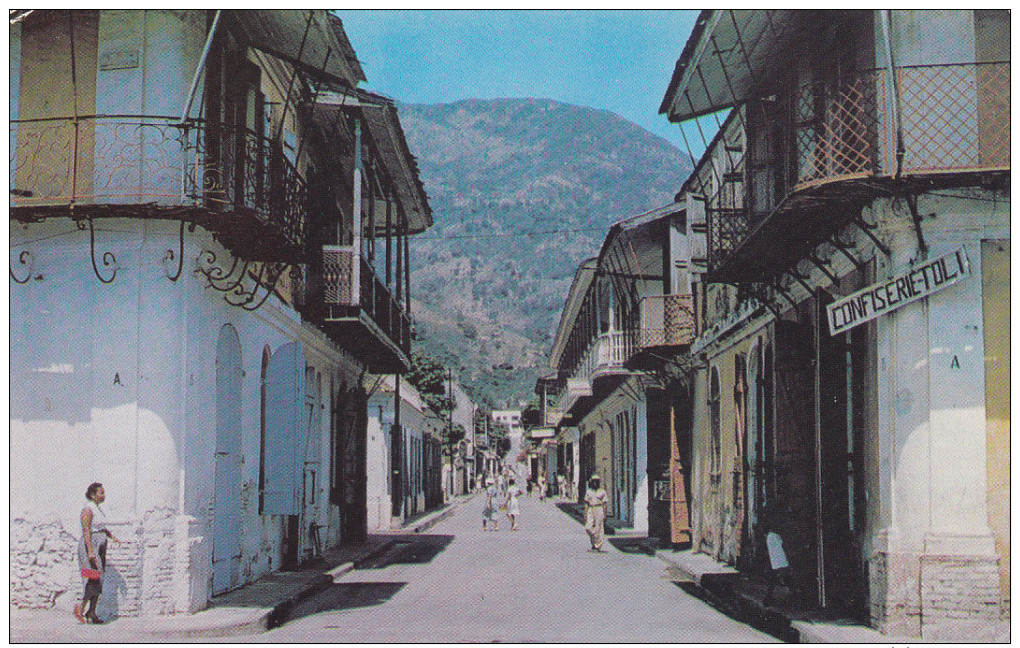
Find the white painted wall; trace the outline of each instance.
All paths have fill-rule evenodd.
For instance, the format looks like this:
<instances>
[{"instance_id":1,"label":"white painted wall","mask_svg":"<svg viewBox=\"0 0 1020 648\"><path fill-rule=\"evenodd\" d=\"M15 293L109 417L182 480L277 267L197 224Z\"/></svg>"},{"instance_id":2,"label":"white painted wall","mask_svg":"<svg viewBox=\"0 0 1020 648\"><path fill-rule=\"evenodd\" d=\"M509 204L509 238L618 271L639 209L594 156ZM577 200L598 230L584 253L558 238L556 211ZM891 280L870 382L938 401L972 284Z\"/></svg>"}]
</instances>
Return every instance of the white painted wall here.
<instances>
[{"instance_id":1,"label":"white painted wall","mask_svg":"<svg viewBox=\"0 0 1020 648\"><path fill-rule=\"evenodd\" d=\"M395 423L394 396L396 381L393 375L373 377L368 381L370 386L380 382L368 402L368 448L367 460L368 482L367 490L368 530L389 530L402 522L392 519L391 460L391 447L390 428ZM404 463L402 475L405 497L412 497L418 500L419 513L424 507L424 490L422 476L421 456L412 457L412 439L418 448L423 448L423 437L426 426L426 406L417 391L404 379L400 381L400 414L403 431L403 451ZM412 475L411 462L416 460L417 464Z\"/></svg>"},{"instance_id":2,"label":"white painted wall","mask_svg":"<svg viewBox=\"0 0 1020 648\"><path fill-rule=\"evenodd\" d=\"M203 606L209 594L215 436L215 348L220 328L229 322L237 331L241 344L242 380L242 550L241 577L246 582L280 567L282 520L257 514L262 348L276 349L293 340L302 341L307 363L324 376L336 375L355 385L361 372L355 362L289 309L270 302L254 313L227 305L220 293L205 288L205 279L194 272L200 249L213 250L223 262L230 258L202 229L185 237L184 270L176 284L167 278L162 256L177 245L177 224L157 221L101 220L96 227L96 253L113 252L118 269L114 282L103 285L92 271L88 234L64 218L31 225L11 224L12 251L30 250L32 279L24 286L11 282L11 462L12 602L20 606L60 606L68 609L81 589L73 554L85 486L92 481L103 481L109 496L105 508L114 532L126 543L110 547L111 569L103 603L113 612L125 615L193 611ZM318 481L316 503L302 523L329 524L328 479ZM330 412L324 411L312 450L327 467Z\"/></svg>"}]
</instances>

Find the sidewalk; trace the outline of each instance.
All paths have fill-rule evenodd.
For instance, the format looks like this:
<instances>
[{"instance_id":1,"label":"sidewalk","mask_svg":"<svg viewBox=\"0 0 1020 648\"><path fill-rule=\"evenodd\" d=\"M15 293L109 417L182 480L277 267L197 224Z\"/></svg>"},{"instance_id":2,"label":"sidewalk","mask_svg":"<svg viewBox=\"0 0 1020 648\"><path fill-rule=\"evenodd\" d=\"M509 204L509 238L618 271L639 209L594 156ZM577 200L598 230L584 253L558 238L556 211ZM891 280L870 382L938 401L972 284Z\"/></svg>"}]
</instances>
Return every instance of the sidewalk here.
<instances>
[{"instance_id":1,"label":"sidewalk","mask_svg":"<svg viewBox=\"0 0 1020 648\"><path fill-rule=\"evenodd\" d=\"M369 535L364 543L350 547L337 547L326 550L320 558L293 571L270 573L255 582L211 599L208 609L196 613L163 616L114 618L105 624L97 626L80 624L68 613L58 609L33 610L10 609L10 641L21 643L53 643L181 642L252 634L274 627L295 604L327 588L338 578L354 569L357 564L383 554L395 544L394 536L410 532L421 533L451 514L456 507L475 496L471 494L456 497L444 507L408 522L402 529Z\"/></svg>"},{"instance_id":2,"label":"sidewalk","mask_svg":"<svg viewBox=\"0 0 1020 648\"><path fill-rule=\"evenodd\" d=\"M767 589L764 582L741 573L732 567L718 562L706 554L693 552L689 550L676 551L659 549L654 554L674 569L673 579L682 589L700 597L736 619L790 643L864 643L905 644L928 643L919 637L886 635L872 628L842 620L821 619L811 610L797 607L778 590L773 598L774 603L767 607L762 604ZM997 641L1009 642L1009 623L1004 620L997 628Z\"/></svg>"}]
</instances>

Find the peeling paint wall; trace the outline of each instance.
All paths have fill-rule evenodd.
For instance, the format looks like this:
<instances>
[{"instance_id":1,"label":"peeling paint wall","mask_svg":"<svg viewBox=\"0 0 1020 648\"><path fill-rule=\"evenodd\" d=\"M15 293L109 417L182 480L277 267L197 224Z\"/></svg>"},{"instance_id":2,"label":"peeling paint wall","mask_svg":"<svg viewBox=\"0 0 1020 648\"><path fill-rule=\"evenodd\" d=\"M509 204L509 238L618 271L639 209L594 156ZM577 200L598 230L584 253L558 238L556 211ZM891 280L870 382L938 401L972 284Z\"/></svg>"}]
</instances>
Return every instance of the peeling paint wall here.
<instances>
[{"instance_id":1,"label":"peeling paint wall","mask_svg":"<svg viewBox=\"0 0 1020 648\"><path fill-rule=\"evenodd\" d=\"M56 219L39 224L11 226L11 241L15 248L32 250L34 279L24 286L11 283L11 436L12 604L19 607L59 607L69 610L82 588L75 557L85 488L92 480L104 483L109 497L104 507L111 529L124 543L109 545L109 570L100 609L111 614L144 615L195 611L205 606L211 593L214 501L216 334L228 322L239 332L243 372L242 389L241 555L240 586L280 567L283 533L282 519L258 513L262 349L301 339L307 364L322 375L342 377L345 384L356 384L362 368L288 308L268 304L254 314L227 305L221 294L205 289L205 278L193 271L202 250L214 250L220 259L231 258L203 229L185 237L185 270L177 283L167 279L162 255L177 244L175 223L103 220L96 242L115 254L119 269L113 284L103 285L92 272L88 236L67 219ZM308 507L301 526L318 523L336 535L337 517L327 502L329 481L325 474L316 483L316 505ZM329 466L331 412L326 411L314 431L312 447L320 466ZM302 537L299 556L311 554L310 538Z\"/></svg>"}]
</instances>

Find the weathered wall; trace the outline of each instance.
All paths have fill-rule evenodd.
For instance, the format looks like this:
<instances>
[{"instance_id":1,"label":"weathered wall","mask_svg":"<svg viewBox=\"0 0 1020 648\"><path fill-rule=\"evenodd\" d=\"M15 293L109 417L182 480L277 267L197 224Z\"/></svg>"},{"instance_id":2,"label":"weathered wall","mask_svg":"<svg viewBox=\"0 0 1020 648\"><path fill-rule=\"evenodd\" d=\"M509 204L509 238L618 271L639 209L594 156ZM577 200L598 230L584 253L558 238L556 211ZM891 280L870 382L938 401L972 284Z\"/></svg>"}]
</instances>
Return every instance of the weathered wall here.
<instances>
[{"instance_id":1,"label":"weathered wall","mask_svg":"<svg viewBox=\"0 0 1020 648\"><path fill-rule=\"evenodd\" d=\"M1011 598L1010 591L1010 377L1010 240L982 240L982 294L984 318L987 448L988 474L988 505L989 525L995 538L995 549L999 559L999 578L1004 614L1009 615Z\"/></svg>"},{"instance_id":2,"label":"weathered wall","mask_svg":"<svg viewBox=\"0 0 1020 648\"><path fill-rule=\"evenodd\" d=\"M875 530L871 568L872 580L873 623L887 632L920 636L936 640L954 637L981 638L989 619L997 619L1000 611L998 575L993 537L988 522L987 424L980 239L1008 236L1008 201L996 201L990 193L960 189L949 195L922 196L917 207L920 214L935 214L924 221L923 234L930 250L927 258L935 258L965 246L972 276L955 285L878 319L880 453L883 527ZM893 217L895 206L880 200L868 216L882 223L883 235L893 249L892 259L880 261L879 277L909 266L917 253L916 235L907 219Z\"/></svg>"},{"instance_id":3,"label":"weathered wall","mask_svg":"<svg viewBox=\"0 0 1020 648\"><path fill-rule=\"evenodd\" d=\"M113 283L103 285L92 272L88 236L67 219L57 219L34 225L11 224L14 249L31 251L31 278L25 286L11 282L11 482L12 564L16 565L12 603L21 606L56 605L68 608L81 591L72 549L80 534L78 519L87 483L102 481L110 495L105 508L115 534L126 542L110 546L110 568L103 606L121 615L191 611L204 605L210 592L211 529L214 510L216 343L220 328L228 323L238 331L242 360L241 537L241 582L248 581L280 567L281 520L258 513L262 352L301 339L307 363L323 376L342 375L346 383L357 383L358 366L288 309L268 304L253 314L226 304L220 293L209 290L195 269L200 250L213 250L221 261L230 258L202 229L186 236L183 273L177 283L169 281L163 257L178 241L174 222L110 220L97 223L97 255L112 251L119 269ZM317 455L305 461L328 467L330 411L326 410L308 446ZM316 505L306 508L302 525L330 523L326 474L317 481ZM311 549L304 536L299 556Z\"/></svg>"}]
</instances>

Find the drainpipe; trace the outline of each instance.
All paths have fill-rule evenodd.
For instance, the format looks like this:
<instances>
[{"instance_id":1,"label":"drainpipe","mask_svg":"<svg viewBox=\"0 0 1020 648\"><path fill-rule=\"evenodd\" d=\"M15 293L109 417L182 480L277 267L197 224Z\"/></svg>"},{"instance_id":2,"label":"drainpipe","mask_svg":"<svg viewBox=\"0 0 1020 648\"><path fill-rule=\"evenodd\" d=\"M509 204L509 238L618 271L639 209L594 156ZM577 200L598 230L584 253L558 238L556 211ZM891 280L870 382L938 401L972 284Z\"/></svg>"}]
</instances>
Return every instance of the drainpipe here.
<instances>
[{"instance_id":1,"label":"drainpipe","mask_svg":"<svg viewBox=\"0 0 1020 648\"><path fill-rule=\"evenodd\" d=\"M206 42L197 67L195 71L193 79L186 102L181 115L180 122L183 123L186 121L196 94L200 77L204 69L208 55L209 54L221 15L222 10L217 10L212 24L209 31Z\"/></svg>"},{"instance_id":2,"label":"drainpipe","mask_svg":"<svg viewBox=\"0 0 1020 648\"><path fill-rule=\"evenodd\" d=\"M891 10L881 10L881 19L885 46L887 57L887 67L892 86L892 107L893 123L896 133L896 165L895 178L899 179L901 175L905 150L902 127L900 116L900 100L899 85L895 72L895 68L891 44Z\"/></svg>"}]
</instances>

